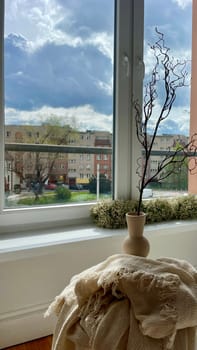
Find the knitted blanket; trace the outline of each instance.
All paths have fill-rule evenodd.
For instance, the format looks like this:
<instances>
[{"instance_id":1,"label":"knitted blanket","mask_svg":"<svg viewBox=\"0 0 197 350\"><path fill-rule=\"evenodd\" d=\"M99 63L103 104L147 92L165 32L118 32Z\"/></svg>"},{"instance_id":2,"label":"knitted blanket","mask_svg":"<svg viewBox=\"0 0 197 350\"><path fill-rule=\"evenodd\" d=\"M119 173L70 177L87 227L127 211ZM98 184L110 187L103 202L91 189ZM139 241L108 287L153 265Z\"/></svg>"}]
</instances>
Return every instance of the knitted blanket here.
<instances>
[{"instance_id":1,"label":"knitted blanket","mask_svg":"<svg viewBox=\"0 0 197 350\"><path fill-rule=\"evenodd\" d=\"M185 261L169 258L163 258L155 260L124 254L117 254L73 277L68 285L49 307L46 313L47 316L54 312L58 315L57 322L53 337L52 350L163 350L196 350L195 343L195 332L197 324L197 272L192 265Z\"/></svg>"}]
</instances>

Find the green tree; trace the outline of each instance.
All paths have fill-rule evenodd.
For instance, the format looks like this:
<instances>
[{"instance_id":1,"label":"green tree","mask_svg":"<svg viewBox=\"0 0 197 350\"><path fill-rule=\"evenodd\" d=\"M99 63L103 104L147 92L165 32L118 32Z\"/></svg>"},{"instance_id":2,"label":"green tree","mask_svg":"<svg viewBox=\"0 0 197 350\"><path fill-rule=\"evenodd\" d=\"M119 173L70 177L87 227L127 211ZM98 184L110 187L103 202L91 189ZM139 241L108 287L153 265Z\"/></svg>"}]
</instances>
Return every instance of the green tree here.
<instances>
[{"instance_id":1,"label":"green tree","mask_svg":"<svg viewBox=\"0 0 197 350\"><path fill-rule=\"evenodd\" d=\"M187 190L188 186L188 163L187 159L185 159L181 162L182 157L177 156L175 160L176 161L178 162L173 165L169 164L166 168L167 173L171 173L170 174L164 181L163 180L162 187L168 189L181 191L182 190ZM180 161L179 159L180 157Z\"/></svg>"},{"instance_id":2,"label":"green tree","mask_svg":"<svg viewBox=\"0 0 197 350\"><path fill-rule=\"evenodd\" d=\"M107 178L105 174L100 174L99 179L99 193L110 193L111 191L111 181ZM90 193L96 193L97 191L97 177L93 175L90 179L89 182L89 189Z\"/></svg>"}]
</instances>

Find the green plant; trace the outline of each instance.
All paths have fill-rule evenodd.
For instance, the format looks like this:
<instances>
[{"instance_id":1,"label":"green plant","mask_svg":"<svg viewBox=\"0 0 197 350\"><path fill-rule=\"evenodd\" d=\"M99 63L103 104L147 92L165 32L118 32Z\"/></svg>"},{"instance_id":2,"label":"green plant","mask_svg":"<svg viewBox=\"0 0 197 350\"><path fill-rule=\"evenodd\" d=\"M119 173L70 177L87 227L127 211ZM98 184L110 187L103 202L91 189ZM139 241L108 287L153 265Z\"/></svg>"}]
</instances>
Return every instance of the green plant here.
<instances>
[{"instance_id":1,"label":"green plant","mask_svg":"<svg viewBox=\"0 0 197 350\"><path fill-rule=\"evenodd\" d=\"M62 201L60 200L65 201L70 200L71 196L71 192L68 188L60 186L61 187L57 187L55 191L55 195L56 199Z\"/></svg>"},{"instance_id":2,"label":"green plant","mask_svg":"<svg viewBox=\"0 0 197 350\"><path fill-rule=\"evenodd\" d=\"M126 212L136 212L137 206L137 201L111 200L107 201L100 202L91 208L91 215L93 219L97 226L105 228L121 228L126 226L126 220L125 216Z\"/></svg>"},{"instance_id":3,"label":"green plant","mask_svg":"<svg viewBox=\"0 0 197 350\"><path fill-rule=\"evenodd\" d=\"M165 199L158 199L154 200L151 200L147 202L146 203L144 210L146 213L146 223L150 223L166 221L172 220L174 217L174 211L173 202Z\"/></svg>"},{"instance_id":4,"label":"green plant","mask_svg":"<svg viewBox=\"0 0 197 350\"><path fill-rule=\"evenodd\" d=\"M175 199L160 199L150 200L142 202L142 210L147 214L146 220L146 224L149 224L179 219L185 220L190 219L197 219L197 197L190 195L191 196L182 197ZM91 208L91 215L96 225L100 227L114 229L122 228L126 227L126 221L125 214L128 212L136 212L138 201L110 200L98 203Z\"/></svg>"},{"instance_id":5,"label":"green plant","mask_svg":"<svg viewBox=\"0 0 197 350\"><path fill-rule=\"evenodd\" d=\"M182 220L187 219L197 219L197 197L195 196L190 195L190 196L183 197L178 199L177 200L174 205L175 214L175 218L178 219Z\"/></svg>"},{"instance_id":6,"label":"green plant","mask_svg":"<svg viewBox=\"0 0 197 350\"><path fill-rule=\"evenodd\" d=\"M100 174L99 181L99 192L102 193L110 193L111 191L111 181L107 178L105 174ZM89 181L89 192L92 193L96 193L97 191L97 178L96 176L92 176Z\"/></svg>"}]
</instances>

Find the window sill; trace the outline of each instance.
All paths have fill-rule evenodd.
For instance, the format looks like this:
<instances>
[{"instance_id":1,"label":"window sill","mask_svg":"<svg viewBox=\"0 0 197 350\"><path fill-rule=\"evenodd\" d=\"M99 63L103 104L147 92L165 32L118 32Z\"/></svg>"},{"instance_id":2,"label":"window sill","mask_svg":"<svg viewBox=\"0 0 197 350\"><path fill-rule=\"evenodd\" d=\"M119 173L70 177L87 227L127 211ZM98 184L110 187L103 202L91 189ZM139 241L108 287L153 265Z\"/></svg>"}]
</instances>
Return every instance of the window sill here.
<instances>
[{"instance_id":1,"label":"window sill","mask_svg":"<svg viewBox=\"0 0 197 350\"><path fill-rule=\"evenodd\" d=\"M62 228L60 227L51 229L31 231L32 232L26 232L11 234L2 234L0 237L1 244L0 247L0 261L9 258L20 255L20 259L22 253L26 256L30 254L36 255L36 253L44 253L44 251L47 247L47 251L54 248L54 246L61 248L64 244L75 243L82 241L88 241L116 235L124 234L126 232L125 229L119 230L111 230L103 229L88 225L84 225L81 227L70 227Z\"/></svg>"},{"instance_id":2,"label":"window sill","mask_svg":"<svg viewBox=\"0 0 197 350\"><path fill-rule=\"evenodd\" d=\"M62 249L67 244L77 244L77 242L86 241L91 241L105 238L116 237L123 239L127 233L127 229L104 229L96 227L92 225L84 225L82 226L77 226L61 228L61 227L50 229L40 230L11 234L9 233L5 234L1 234L0 239L1 243L0 248L0 261L13 259L24 256L34 256L38 254L45 254L45 251L52 251L56 246L56 249ZM164 235L177 234L181 233L186 234L190 231L197 230L197 220L192 220L190 221L177 221L147 225L145 226L144 233L149 240L153 236L160 237Z\"/></svg>"}]
</instances>

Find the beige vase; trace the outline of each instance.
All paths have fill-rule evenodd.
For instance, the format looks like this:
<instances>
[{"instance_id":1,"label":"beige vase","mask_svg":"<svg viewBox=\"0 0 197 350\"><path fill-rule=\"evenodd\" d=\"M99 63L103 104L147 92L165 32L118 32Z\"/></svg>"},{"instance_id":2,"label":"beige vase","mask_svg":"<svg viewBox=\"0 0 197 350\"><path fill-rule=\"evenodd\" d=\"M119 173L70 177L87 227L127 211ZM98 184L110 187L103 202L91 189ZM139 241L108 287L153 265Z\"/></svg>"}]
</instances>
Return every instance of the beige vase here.
<instances>
[{"instance_id":1,"label":"beige vase","mask_svg":"<svg viewBox=\"0 0 197 350\"><path fill-rule=\"evenodd\" d=\"M144 226L146 218L146 214L142 212L138 215L134 213L126 213L126 218L128 230L128 236L124 239L123 244L123 251L127 254L135 255L145 257L148 255L150 248L149 242L148 241L143 235Z\"/></svg>"}]
</instances>

